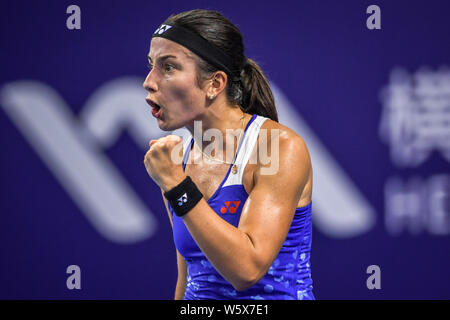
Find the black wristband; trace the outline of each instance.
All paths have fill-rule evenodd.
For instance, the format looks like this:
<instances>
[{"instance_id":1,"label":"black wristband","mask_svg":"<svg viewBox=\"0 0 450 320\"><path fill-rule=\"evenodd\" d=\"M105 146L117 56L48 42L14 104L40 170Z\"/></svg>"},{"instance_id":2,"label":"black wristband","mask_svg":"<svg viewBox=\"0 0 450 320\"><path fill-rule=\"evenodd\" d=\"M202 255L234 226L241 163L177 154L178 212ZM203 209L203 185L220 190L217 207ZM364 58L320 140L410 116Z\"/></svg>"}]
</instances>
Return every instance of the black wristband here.
<instances>
[{"instance_id":1,"label":"black wristband","mask_svg":"<svg viewBox=\"0 0 450 320\"><path fill-rule=\"evenodd\" d=\"M181 183L170 190L163 193L176 215L181 217L187 213L201 200L203 196L189 176L187 176Z\"/></svg>"}]
</instances>

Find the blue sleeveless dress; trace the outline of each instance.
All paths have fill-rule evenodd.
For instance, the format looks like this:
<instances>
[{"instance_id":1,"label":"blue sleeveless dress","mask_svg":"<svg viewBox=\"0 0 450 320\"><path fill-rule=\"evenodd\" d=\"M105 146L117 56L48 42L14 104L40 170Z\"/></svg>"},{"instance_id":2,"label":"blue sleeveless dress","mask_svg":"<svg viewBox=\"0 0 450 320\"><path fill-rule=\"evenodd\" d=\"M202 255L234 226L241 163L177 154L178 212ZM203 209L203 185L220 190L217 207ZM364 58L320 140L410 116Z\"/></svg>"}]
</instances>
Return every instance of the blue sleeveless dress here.
<instances>
[{"instance_id":1,"label":"blue sleeveless dress","mask_svg":"<svg viewBox=\"0 0 450 320\"><path fill-rule=\"evenodd\" d=\"M169 204L173 220L173 235L176 248L184 258L187 264L187 282L184 299L189 300L205 299L225 300L235 299L260 300L264 299L291 300L297 300L315 299L312 290L312 282L310 264L310 256L312 235L311 202L306 206L297 208L286 239L278 255L264 277L253 286L244 291L238 291L218 273L197 245L184 224L183 219L175 215ZM241 212L248 195L242 183L242 176L256 142L261 125L268 119L254 114L246 127L235 161L238 166L238 170L236 174L231 173L231 164L224 179L214 194L207 201L210 207L223 219L234 226L238 227ZM183 171L187 160L194 141L191 137L184 142L184 149Z\"/></svg>"}]
</instances>

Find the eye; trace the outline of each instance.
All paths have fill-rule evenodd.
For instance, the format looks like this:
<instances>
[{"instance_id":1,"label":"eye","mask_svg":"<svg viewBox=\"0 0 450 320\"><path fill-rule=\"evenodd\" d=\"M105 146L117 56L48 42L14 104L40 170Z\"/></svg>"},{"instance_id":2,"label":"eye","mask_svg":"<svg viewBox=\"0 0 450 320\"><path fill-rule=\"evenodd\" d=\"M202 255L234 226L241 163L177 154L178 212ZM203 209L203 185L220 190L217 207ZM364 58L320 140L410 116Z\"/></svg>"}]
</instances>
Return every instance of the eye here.
<instances>
[{"instance_id":1,"label":"eye","mask_svg":"<svg viewBox=\"0 0 450 320\"><path fill-rule=\"evenodd\" d=\"M165 64L164 66L164 70L167 72L169 72L173 70L174 68L175 67L169 64Z\"/></svg>"},{"instance_id":2,"label":"eye","mask_svg":"<svg viewBox=\"0 0 450 320\"><path fill-rule=\"evenodd\" d=\"M153 69L153 66L149 61L147 65L150 71L151 70Z\"/></svg>"}]
</instances>

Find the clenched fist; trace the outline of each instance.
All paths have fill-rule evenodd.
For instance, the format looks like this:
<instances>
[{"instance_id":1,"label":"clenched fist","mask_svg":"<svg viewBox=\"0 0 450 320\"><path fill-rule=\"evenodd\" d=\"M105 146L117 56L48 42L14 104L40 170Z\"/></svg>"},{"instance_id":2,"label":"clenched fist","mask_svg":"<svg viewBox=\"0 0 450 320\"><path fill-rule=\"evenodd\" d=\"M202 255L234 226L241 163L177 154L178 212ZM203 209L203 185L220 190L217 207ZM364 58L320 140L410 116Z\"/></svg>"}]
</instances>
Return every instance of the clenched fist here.
<instances>
[{"instance_id":1,"label":"clenched fist","mask_svg":"<svg viewBox=\"0 0 450 320\"><path fill-rule=\"evenodd\" d=\"M157 140L151 140L149 144L149 149L145 155L144 162L147 171L149 175L164 191L168 191L183 181L186 177L182 167L181 159L182 155L182 140L179 136L173 135L169 135Z\"/></svg>"}]
</instances>

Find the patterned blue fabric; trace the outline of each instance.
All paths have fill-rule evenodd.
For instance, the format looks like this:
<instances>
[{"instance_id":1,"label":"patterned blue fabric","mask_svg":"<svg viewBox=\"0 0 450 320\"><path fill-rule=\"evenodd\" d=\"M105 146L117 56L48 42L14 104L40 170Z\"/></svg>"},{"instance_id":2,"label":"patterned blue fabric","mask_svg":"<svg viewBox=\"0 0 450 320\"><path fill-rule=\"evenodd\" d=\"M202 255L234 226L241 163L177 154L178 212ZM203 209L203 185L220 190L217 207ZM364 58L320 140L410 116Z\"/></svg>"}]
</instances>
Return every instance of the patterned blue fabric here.
<instances>
[{"instance_id":1,"label":"patterned blue fabric","mask_svg":"<svg viewBox=\"0 0 450 320\"><path fill-rule=\"evenodd\" d=\"M312 234L311 209L312 202L301 208L297 208L286 239L278 255L264 277L257 283L245 291L238 291L217 272L197 245L184 224L182 218L175 215L171 207L169 206L173 219L173 229L174 241L177 249L186 261L188 270L186 290L184 299L190 300L195 299L249 299L260 300L264 299L293 300L315 299L312 290L312 282L310 264L310 257ZM207 202L217 215L234 226L238 227L241 212L248 195L242 185L231 185L222 187L230 173L231 165L227 174L217 190ZM186 160L192 145L192 139L184 158Z\"/></svg>"}]
</instances>

